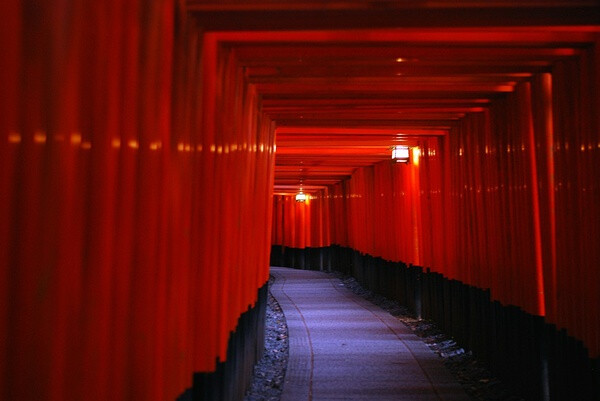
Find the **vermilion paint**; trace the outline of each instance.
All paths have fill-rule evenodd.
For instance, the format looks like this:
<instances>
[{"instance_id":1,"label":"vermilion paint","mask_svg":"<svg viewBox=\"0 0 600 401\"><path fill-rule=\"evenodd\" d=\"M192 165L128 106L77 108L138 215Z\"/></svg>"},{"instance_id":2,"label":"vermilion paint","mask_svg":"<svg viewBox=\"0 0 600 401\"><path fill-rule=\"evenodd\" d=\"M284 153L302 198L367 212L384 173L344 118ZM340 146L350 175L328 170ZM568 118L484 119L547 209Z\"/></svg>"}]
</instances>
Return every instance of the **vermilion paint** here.
<instances>
[{"instance_id":1,"label":"vermilion paint","mask_svg":"<svg viewBox=\"0 0 600 401\"><path fill-rule=\"evenodd\" d=\"M35 14L15 0L2 5L3 14L12 20L2 27L2 82L0 162L1 166L0 273L2 352L0 360L0 398L21 400L134 399L154 400L175 399L191 384L193 372L213 370L217 358L224 359L228 339L242 313L255 303L258 288L267 281L270 234L274 125L261 114L257 91L248 88L234 58L221 51L209 34L203 38L191 22L175 28L172 1L92 4L37 5ZM216 108L230 110L219 117Z\"/></svg>"},{"instance_id":2,"label":"vermilion paint","mask_svg":"<svg viewBox=\"0 0 600 401\"><path fill-rule=\"evenodd\" d=\"M541 74L532 84L524 83L504 99L494 102L487 112L470 115L446 135L420 141L421 157L418 165L405 165L386 160L371 167L358 168L347 181L333 187L333 192L317 191L309 206L290 201L291 196L276 197L273 243L291 247L315 246L338 244L390 260L421 265L477 287L491 289L492 297L508 305L516 305L530 313L544 316L584 342L593 356L598 354L595 324L599 311L593 300L598 290L597 284L590 284L590 277L596 277L595 261L597 254L588 235L598 229L594 222L599 211L591 199L597 199L597 178L590 163L598 163L598 139L589 129L594 123L578 109L586 102L565 85L568 77L583 81L573 62L567 62L552 74L554 83L550 84L550 74ZM333 233L329 242L322 243L319 231L313 230L309 239L295 237L290 229L301 233L298 224L308 226L307 220ZM317 215L315 206L327 201L330 213ZM575 104L565 103L574 98L579 98ZM558 106L566 112L556 112Z\"/></svg>"},{"instance_id":3,"label":"vermilion paint","mask_svg":"<svg viewBox=\"0 0 600 401\"><path fill-rule=\"evenodd\" d=\"M32 2L1 1L0 49L0 344L0 398L20 400L174 399L191 386L193 372L210 371L226 356L227 341L240 315L256 302L256 291L267 281L270 242L293 247L316 247L339 244L388 259L418 264L481 288L490 288L493 298L541 315L583 341L593 357L600 355L600 247L596 246L600 233L600 141L598 28L594 26L495 28L405 28L233 31L205 31L180 1ZM422 149L419 165L399 165L387 160L388 146L401 142ZM300 205L290 197L302 177L311 200ZM400 58L423 59L423 65L401 65ZM276 163L274 145L276 131L280 152Z\"/></svg>"}]
</instances>

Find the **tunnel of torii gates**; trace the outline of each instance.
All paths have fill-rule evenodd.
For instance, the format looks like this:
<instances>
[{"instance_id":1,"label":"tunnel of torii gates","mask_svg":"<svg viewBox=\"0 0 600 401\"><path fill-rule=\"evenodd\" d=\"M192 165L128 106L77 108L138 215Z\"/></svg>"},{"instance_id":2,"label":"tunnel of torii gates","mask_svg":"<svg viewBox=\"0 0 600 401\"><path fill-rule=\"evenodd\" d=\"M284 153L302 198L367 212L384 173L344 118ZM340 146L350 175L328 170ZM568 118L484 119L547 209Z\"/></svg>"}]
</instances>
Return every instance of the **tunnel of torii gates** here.
<instances>
[{"instance_id":1,"label":"tunnel of torii gates","mask_svg":"<svg viewBox=\"0 0 600 401\"><path fill-rule=\"evenodd\" d=\"M571 400L596 397L600 348L600 17L598 1L392 1L240 0L36 1L3 0L0 4L0 337L0 398L4 400L173 400L188 391L197 399L238 399L261 352L268 264L348 272L366 286L412 305L423 317L434 318L511 384L526 376L524 391L563 401L560 386L571 387ZM391 161L391 146L408 145L412 157L407 164ZM300 189L309 197L304 203L293 199Z\"/></svg>"}]
</instances>

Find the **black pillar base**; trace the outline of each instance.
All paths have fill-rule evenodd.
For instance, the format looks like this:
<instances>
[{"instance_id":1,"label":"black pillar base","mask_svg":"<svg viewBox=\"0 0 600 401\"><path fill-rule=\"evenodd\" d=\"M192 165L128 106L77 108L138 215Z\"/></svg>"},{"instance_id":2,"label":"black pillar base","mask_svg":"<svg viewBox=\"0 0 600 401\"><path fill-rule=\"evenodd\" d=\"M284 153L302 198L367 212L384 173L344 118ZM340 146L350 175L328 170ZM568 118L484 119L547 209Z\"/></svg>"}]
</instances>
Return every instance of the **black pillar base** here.
<instances>
[{"instance_id":1,"label":"black pillar base","mask_svg":"<svg viewBox=\"0 0 600 401\"><path fill-rule=\"evenodd\" d=\"M244 394L251 381L255 363L261 358L264 350L264 330L268 290L268 282L258 290L258 299L256 305L240 316L236 330L230 334L227 351L227 359L223 362L218 361L215 372L199 372L193 374L193 387L179 397L177 401L235 401L243 399Z\"/></svg>"}]
</instances>

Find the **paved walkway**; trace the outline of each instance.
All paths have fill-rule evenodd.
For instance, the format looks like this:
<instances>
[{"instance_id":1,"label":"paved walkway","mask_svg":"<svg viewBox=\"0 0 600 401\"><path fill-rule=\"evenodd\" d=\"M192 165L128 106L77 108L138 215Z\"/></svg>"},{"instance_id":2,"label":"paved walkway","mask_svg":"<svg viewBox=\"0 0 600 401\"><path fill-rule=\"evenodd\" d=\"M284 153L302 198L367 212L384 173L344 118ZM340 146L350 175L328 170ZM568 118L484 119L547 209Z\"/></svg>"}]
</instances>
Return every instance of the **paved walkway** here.
<instances>
[{"instance_id":1,"label":"paved walkway","mask_svg":"<svg viewBox=\"0 0 600 401\"><path fill-rule=\"evenodd\" d=\"M385 311L356 295L344 287L338 279L326 273L277 267L272 267L271 272L276 278L271 291L282 307L289 329L289 360L282 397L282 401L363 400L397 400L406 401L445 400L459 401L470 400L442 364L441 360L423 342L398 320Z\"/></svg>"}]
</instances>

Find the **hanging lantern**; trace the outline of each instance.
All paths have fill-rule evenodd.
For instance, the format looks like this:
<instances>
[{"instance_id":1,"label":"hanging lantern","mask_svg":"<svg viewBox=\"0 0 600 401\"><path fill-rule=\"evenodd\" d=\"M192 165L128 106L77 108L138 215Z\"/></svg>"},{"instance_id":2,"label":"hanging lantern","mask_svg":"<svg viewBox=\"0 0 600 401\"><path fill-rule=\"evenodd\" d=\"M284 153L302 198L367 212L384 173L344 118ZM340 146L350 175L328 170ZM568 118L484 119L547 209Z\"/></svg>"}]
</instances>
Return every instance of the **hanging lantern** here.
<instances>
[{"instance_id":1,"label":"hanging lantern","mask_svg":"<svg viewBox=\"0 0 600 401\"><path fill-rule=\"evenodd\" d=\"M297 194L296 194L295 198L296 202L305 202L307 198L306 194L301 191Z\"/></svg>"},{"instance_id":2,"label":"hanging lantern","mask_svg":"<svg viewBox=\"0 0 600 401\"><path fill-rule=\"evenodd\" d=\"M308 199L307 198L306 194L303 193L303 183L301 178L300 183L299 193L296 194L295 198L296 202L304 202Z\"/></svg>"},{"instance_id":3,"label":"hanging lantern","mask_svg":"<svg viewBox=\"0 0 600 401\"><path fill-rule=\"evenodd\" d=\"M392 148L392 160L394 160L398 162L408 163L410 157L409 152L409 147L407 146L401 145L397 145Z\"/></svg>"}]
</instances>

